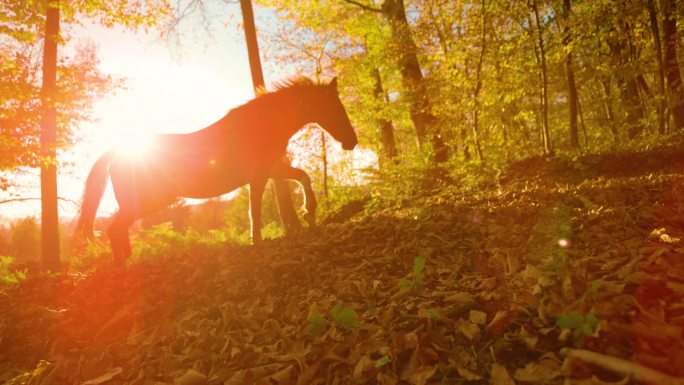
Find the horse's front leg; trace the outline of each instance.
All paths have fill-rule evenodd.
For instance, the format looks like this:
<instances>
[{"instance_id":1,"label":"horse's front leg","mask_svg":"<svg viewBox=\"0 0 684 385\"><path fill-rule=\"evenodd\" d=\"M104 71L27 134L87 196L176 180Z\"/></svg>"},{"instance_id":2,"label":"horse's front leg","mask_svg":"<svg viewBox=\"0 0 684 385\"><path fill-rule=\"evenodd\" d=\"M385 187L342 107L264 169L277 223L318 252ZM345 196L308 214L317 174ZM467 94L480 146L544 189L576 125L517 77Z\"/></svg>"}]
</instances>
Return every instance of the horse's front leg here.
<instances>
[{"instance_id":1,"label":"horse's front leg","mask_svg":"<svg viewBox=\"0 0 684 385\"><path fill-rule=\"evenodd\" d=\"M261 211L263 194L267 180L260 178L250 182L250 226L251 244L257 244L261 242Z\"/></svg>"},{"instance_id":2,"label":"horse's front leg","mask_svg":"<svg viewBox=\"0 0 684 385\"><path fill-rule=\"evenodd\" d=\"M278 178L296 180L302 187L304 191L304 219L311 227L315 226L315 222L317 203L316 198L311 185L311 181L309 175L301 169L293 167L288 164L280 163L272 170L272 178Z\"/></svg>"},{"instance_id":3,"label":"horse's front leg","mask_svg":"<svg viewBox=\"0 0 684 385\"><path fill-rule=\"evenodd\" d=\"M114 214L114 218L107 231L109 236L114 260L115 264L122 266L127 258L131 256L131 246L128 231L133 222L132 218L121 211Z\"/></svg>"}]
</instances>

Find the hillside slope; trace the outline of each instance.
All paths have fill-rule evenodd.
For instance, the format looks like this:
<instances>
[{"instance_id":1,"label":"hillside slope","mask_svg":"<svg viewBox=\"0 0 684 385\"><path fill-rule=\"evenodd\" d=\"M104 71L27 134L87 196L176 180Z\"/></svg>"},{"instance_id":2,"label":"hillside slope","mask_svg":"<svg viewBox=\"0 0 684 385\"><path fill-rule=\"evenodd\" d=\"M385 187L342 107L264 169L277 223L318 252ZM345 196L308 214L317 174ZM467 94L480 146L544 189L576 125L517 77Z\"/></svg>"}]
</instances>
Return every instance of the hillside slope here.
<instances>
[{"instance_id":1,"label":"hillside slope","mask_svg":"<svg viewBox=\"0 0 684 385\"><path fill-rule=\"evenodd\" d=\"M228 246L216 252L180 252L163 259L141 262L124 269L103 268L92 274L33 278L0 291L0 380L12 384L323 384L376 383L380 384L525 383L560 384L571 378L573 383L594 384L623 379L626 372L654 383L684 383L684 241L684 151L670 149L653 153L585 157L574 163L537 159L514 165L496 187L467 196L455 186L435 195L421 198L399 209L384 209L368 214L351 209L340 223L330 223L288 239L270 241L258 247Z\"/></svg>"}]
</instances>

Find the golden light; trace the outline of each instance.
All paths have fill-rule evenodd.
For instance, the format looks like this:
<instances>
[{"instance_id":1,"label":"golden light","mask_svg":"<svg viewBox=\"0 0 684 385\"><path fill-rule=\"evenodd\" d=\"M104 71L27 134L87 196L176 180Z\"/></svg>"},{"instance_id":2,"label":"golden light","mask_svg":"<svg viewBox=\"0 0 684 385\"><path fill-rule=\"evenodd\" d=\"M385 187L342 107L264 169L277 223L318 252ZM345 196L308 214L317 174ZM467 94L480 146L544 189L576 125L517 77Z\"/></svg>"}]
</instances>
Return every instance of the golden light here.
<instances>
[{"instance_id":1,"label":"golden light","mask_svg":"<svg viewBox=\"0 0 684 385\"><path fill-rule=\"evenodd\" d=\"M155 146L155 140L153 135L141 135L119 144L116 148L118 154L128 159L139 159L147 156Z\"/></svg>"}]
</instances>

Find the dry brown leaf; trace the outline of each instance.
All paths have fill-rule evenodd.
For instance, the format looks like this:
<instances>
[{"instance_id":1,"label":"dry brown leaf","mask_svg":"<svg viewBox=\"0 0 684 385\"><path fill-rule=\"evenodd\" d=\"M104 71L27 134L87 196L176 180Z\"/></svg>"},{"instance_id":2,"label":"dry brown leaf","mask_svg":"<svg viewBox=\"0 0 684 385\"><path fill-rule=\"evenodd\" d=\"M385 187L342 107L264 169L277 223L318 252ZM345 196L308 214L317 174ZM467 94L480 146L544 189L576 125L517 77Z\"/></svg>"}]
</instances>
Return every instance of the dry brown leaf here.
<instances>
[{"instance_id":1,"label":"dry brown leaf","mask_svg":"<svg viewBox=\"0 0 684 385\"><path fill-rule=\"evenodd\" d=\"M475 302L475 296L467 292L454 292L444 296L443 300L448 303L467 304Z\"/></svg>"},{"instance_id":2,"label":"dry brown leaf","mask_svg":"<svg viewBox=\"0 0 684 385\"><path fill-rule=\"evenodd\" d=\"M388 373L378 372L376 378L377 383L380 385L395 385L398 383L398 379L394 373Z\"/></svg>"},{"instance_id":3,"label":"dry brown leaf","mask_svg":"<svg viewBox=\"0 0 684 385\"><path fill-rule=\"evenodd\" d=\"M412 354L410 359L406 366L401 371L399 378L414 385L424 385L433 376L437 369L437 366L431 365L426 365L422 363L420 358L419 349L415 349Z\"/></svg>"},{"instance_id":4,"label":"dry brown leaf","mask_svg":"<svg viewBox=\"0 0 684 385\"><path fill-rule=\"evenodd\" d=\"M490 377L490 381L492 385L515 385L515 381L513 380L505 367L497 363L493 363L491 368Z\"/></svg>"},{"instance_id":5,"label":"dry brown leaf","mask_svg":"<svg viewBox=\"0 0 684 385\"><path fill-rule=\"evenodd\" d=\"M303 369L298 378L296 384L299 385L307 385L311 383L317 376L318 372L321 368L322 364L319 360Z\"/></svg>"},{"instance_id":6,"label":"dry brown leaf","mask_svg":"<svg viewBox=\"0 0 684 385\"><path fill-rule=\"evenodd\" d=\"M84 385L98 385L106 382L111 380L118 375L123 372L123 368L119 367L116 367L111 369L107 372L95 378L86 381L81 384Z\"/></svg>"},{"instance_id":7,"label":"dry brown leaf","mask_svg":"<svg viewBox=\"0 0 684 385\"><path fill-rule=\"evenodd\" d=\"M269 380L278 384L284 383L288 383L292 377L292 373L295 365L289 365L279 370L268 377Z\"/></svg>"},{"instance_id":8,"label":"dry brown leaf","mask_svg":"<svg viewBox=\"0 0 684 385\"><path fill-rule=\"evenodd\" d=\"M408 333L397 333L395 336L395 342L398 352L402 352L402 351L416 348L418 346L419 340L417 333L413 332Z\"/></svg>"},{"instance_id":9,"label":"dry brown leaf","mask_svg":"<svg viewBox=\"0 0 684 385\"><path fill-rule=\"evenodd\" d=\"M495 314L491 321L486 326L486 330L490 331L499 330L500 328L500 333L502 333L507 320L508 315L508 311L504 310L498 310Z\"/></svg>"},{"instance_id":10,"label":"dry brown leaf","mask_svg":"<svg viewBox=\"0 0 684 385\"><path fill-rule=\"evenodd\" d=\"M605 381L601 380L594 376L590 377L592 378L586 379L567 379L565 384L572 385L624 385L629 384L631 380L629 376L623 378L623 379L616 381Z\"/></svg>"},{"instance_id":11,"label":"dry brown leaf","mask_svg":"<svg viewBox=\"0 0 684 385\"><path fill-rule=\"evenodd\" d=\"M208 379L207 376L193 369L188 369L183 375L174 381L174 384L179 385L204 385L208 383Z\"/></svg>"},{"instance_id":12,"label":"dry brown leaf","mask_svg":"<svg viewBox=\"0 0 684 385\"><path fill-rule=\"evenodd\" d=\"M478 381L482 379L483 379L483 377L471 371L466 368L459 366L457 366L456 369L460 376L469 381Z\"/></svg>"},{"instance_id":13,"label":"dry brown leaf","mask_svg":"<svg viewBox=\"0 0 684 385\"><path fill-rule=\"evenodd\" d=\"M487 314L484 312L476 310L470 310L469 317L469 321L475 324L479 325L483 325L487 322L486 321Z\"/></svg>"},{"instance_id":14,"label":"dry brown leaf","mask_svg":"<svg viewBox=\"0 0 684 385\"><path fill-rule=\"evenodd\" d=\"M468 320L460 319L455 322L456 328L461 333L467 338L471 341L475 341L479 340L481 334L479 326L475 324Z\"/></svg>"},{"instance_id":15,"label":"dry brown leaf","mask_svg":"<svg viewBox=\"0 0 684 385\"><path fill-rule=\"evenodd\" d=\"M560 366L553 367L538 363L533 362L527 364L524 368L516 370L513 377L518 381L527 382L540 383L549 382L559 376L560 376Z\"/></svg>"},{"instance_id":16,"label":"dry brown leaf","mask_svg":"<svg viewBox=\"0 0 684 385\"><path fill-rule=\"evenodd\" d=\"M352 374L353 380L357 383L362 383L367 381L371 378L368 376L369 372L375 369L375 363L369 356L365 355L356 363Z\"/></svg>"}]
</instances>

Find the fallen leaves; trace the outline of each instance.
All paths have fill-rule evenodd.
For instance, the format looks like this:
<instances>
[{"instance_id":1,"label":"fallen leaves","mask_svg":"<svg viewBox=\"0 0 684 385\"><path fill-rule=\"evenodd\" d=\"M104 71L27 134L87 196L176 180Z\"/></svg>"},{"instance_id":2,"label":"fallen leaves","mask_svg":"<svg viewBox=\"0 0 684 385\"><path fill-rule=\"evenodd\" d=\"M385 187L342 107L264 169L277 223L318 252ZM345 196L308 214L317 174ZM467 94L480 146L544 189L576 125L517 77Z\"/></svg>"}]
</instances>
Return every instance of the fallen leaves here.
<instances>
[{"instance_id":1,"label":"fallen leaves","mask_svg":"<svg viewBox=\"0 0 684 385\"><path fill-rule=\"evenodd\" d=\"M467 196L424 197L409 206L355 218L353 223L332 223L290 239L268 242L257 248L228 246L221 255L170 255L168 259L142 262L124 270L103 269L86 275L35 278L6 289L0 308L0 380L12 384L80 383L85 384L275 384L292 385L358 383L398 384L485 383L628 383L627 375L677 382L684 372L684 249L679 241L684 234L684 222L670 214L684 212L684 177L670 175L588 180L573 184L526 183L523 189L514 183ZM568 353L564 366L557 354L566 346L581 347ZM614 361L629 369L611 370Z\"/></svg>"}]
</instances>

